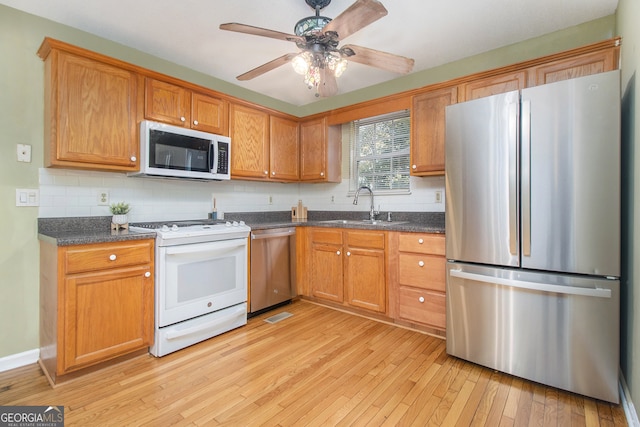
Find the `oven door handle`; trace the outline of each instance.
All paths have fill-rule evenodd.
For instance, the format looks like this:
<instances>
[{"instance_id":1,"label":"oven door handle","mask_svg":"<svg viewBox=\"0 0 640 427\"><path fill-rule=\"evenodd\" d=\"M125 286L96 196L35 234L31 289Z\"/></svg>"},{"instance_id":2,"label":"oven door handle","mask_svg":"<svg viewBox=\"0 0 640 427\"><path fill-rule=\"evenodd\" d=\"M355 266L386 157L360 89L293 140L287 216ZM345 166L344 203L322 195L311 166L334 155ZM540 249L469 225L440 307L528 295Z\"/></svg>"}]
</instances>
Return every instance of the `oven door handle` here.
<instances>
[{"instance_id":1,"label":"oven door handle","mask_svg":"<svg viewBox=\"0 0 640 427\"><path fill-rule=\"evenodd\" d=\"M165 337L168 340L178 339L186 336L191 335L213 328L219 328L221 323L224 322L234 320L240 315L244 314L246 310L242 309L226 316L225 316L214 319L210 322L184 329L180 330L170 331L166 332Z\"/></svg>"}]
</instances>

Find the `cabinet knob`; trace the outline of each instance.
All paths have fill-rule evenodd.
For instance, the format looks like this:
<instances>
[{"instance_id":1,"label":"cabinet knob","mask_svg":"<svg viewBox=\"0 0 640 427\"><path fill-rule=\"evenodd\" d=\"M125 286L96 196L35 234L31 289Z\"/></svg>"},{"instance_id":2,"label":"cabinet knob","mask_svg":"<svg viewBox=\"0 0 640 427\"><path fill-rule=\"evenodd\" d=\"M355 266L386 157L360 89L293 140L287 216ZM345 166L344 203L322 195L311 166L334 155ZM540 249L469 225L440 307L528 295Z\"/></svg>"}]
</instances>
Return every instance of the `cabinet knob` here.
<instances>
[{"instance_id":1,"label":"cabinet knob","mask_svg":"<svg viewBox=\"0 0 640 427\"><path fill-rule=\"evenodd\" d=\"M185 117L181 116L183 117L180 117L180 121L183 122L187 121L186 120Z\"/></svg>"},{"instance_id":2,"label":"cabinet knob","mask_svg":"<svg viewBox=\"0 0 640 427\"><path fill-rule=\"evenodd\" d=\"M418 299L420 303L424 303L425 300L424 297L420 296L422 297L419 297Z\"/></svg>"},{"instance_id":3,"label":"cabinet knob","mask_svg":"<svg viewBox=\"0 0 640 427\"><path fill-rule=\"evenodd\" d=\"M136 162L137 160L136 156L131 156L130 159L132 162Z\"/></svg>"},{"instance_id":4,"label":"cabinet knob","mask_svg":"<svg viewBox=\"0 0 640 427\"><path fill-rule=\"evenodd\" d=\"M423 244L424 242L425 241L421 238L419 238L418 241L419 244Z\"/></svg>"},{"instance_id":5,"label":"cabinet knob","mask_svg":"<svg viewBox=\"0 0 640 427\"><path fill-rule=\"evenodd\" d=\"M274 172L276 171L272 171L271 175L272 173L272 176L275 176L276 173Z\"/></svg>"},{"instance_id":6,"label":"cabinet knob","mask_svg":"<svg viewBox=\"0 0 640 427\"><path fill-rule=\"evenodd\" d=\"M196 127L199 123L197 120L194 120L193 123Z\"/></svg>"},{"instance_id":7,"label":"cabinet knob","mask_svg":"<svg viewBox=\"0 0 640 427\"><path fill-rule=\"evenodd\" d=\"M417 169L417 165L413 164L415 165L412 165L412 169L415 169L413 170Z\"/></svg>"},{"instance_id":8,"label":"cabinet knob","mask_svg":"<svg viewBox=\"0 0 640 427\"><path fill-rule=\"evenodd\" d=\"M349 250L346 254L348 256L352 255L351 254Z\"/></svg>"},{"instance_id":9,"label":"cabinet knob","mask_svg":"<svg viewBox=\"0 0 640 427\"><path fill-rule=\"evenodd\" d=\"M117 258L118 257L114 254L111 254L109 257L109 258L111 261L115 261Z\"/></svg>"},{"instance_id":10,"label":"cabinet knob","mask_svg":"<svg viewBox=\"0 0 640 427\"><path fill-rule=\"evenodd\" d=\"M151 273L149 272L145 272L144 276L147 278L151 277Z\"/></svg>"},{"instance_id":11,"label":"cabinet knob","mask_svg":"<svg viewBox=\"0 0 640 427\"><path fill-rule=\"evenodd\" d=\"M321 171L320 176L324 176L324 172L322 172Z\"/></svg>"},{"instance_id":12,"label":"cabinet knob","mask_svg":"<svg viewBox=\"0 0 640 427\"><path fill-rule=\"evenodd\" d=\"M424 266L424 261L419 261L418 264L421 268L422 267Z\"/></svg>"},{"instance_id":13,"label":"cabinet knob","mask_svg":"<svg viewBox=\"0 0 640 427\"><path fill-rule=\"evenodd\" d=\"M336 251L336 255L340 255L342 253L340 251Z\"/></svg>"},{"instance_id":14,"label":"cabinet knob","mask_svg":"<svg viewBox=\"0 0 640 427\"><path fill-rule=\"evenodd\" d=\"M264 173L266 175L268 175L268 171L265 170Z\"/></svg>"}]
</instances>

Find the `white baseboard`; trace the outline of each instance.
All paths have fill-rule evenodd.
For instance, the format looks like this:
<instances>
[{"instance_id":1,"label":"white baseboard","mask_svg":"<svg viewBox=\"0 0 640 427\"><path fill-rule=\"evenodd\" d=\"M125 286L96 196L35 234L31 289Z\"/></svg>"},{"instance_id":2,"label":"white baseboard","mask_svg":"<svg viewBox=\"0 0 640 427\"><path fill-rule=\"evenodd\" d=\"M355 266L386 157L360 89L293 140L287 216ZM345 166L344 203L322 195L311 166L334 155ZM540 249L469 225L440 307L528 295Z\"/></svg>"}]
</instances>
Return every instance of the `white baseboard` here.
<instances>
[{"instance_id":1,"label":"white baseboard","mask_svg":"<svg viewBox=\"0 0 640 427\"><path fill-rule=\"evenodd\" d=\"M629 426L634 427L640 427L640 423L637 412L631 400L630 392L628 388L622 372L620 372L619 377L620 380L619 384L621 400L621 404L623 407L627 421Z\"/></svg>"},{"instance_id":2,"label":"white baseboard","mask_svg":"<svg viewBox=\"0 0 640 427\"><path fill-rule=\"evenodd\" d=\"M40 350L38 349L33 349L20 353L7 356L0 358L0 372L2 372L34 363L38 361Z\"/></svg>"}]
</instances>

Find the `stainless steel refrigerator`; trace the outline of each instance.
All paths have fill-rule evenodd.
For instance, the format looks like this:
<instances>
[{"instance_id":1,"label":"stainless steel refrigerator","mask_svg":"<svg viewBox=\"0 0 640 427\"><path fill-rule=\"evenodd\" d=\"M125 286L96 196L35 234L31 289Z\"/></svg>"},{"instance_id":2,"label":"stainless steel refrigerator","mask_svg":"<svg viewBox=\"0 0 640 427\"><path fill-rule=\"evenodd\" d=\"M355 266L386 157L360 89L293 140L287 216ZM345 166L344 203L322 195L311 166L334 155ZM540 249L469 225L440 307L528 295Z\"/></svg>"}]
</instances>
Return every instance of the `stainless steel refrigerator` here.
<instances>
[{"instance_id":1,"label":"stainless steel refrigerator","mask_svg":"<svg viewBox=\"0 0 640 427\"><path fill-rule=\"evenodd\" d=\"M447 274L446 341L447 353L475 363L541 383L610 402L618 402L620 259L620 80L619 70L563 81L452 105L446 111L446 240Z\"/></svg>"}]
</instances>

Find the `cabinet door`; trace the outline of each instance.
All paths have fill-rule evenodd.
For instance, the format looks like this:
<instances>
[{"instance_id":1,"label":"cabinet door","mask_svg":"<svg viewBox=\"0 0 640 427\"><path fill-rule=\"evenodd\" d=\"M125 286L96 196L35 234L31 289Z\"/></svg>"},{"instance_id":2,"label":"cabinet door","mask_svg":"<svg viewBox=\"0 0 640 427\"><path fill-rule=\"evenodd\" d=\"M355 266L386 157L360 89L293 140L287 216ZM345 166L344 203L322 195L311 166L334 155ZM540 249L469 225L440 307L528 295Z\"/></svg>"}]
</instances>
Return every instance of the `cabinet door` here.
<instances>
[{"instance_id":1,"label":"cabinet door","mask_svg":"<svg viewBox=\"0 0 640 427\"><path fill-rule=\"evenodd\" d=\"M269 130L270 124L269 115L262 111L239 105L230 104L230 134L232 147L231 160L231 177L241 177L257 179L267 179L269 172Z\"/></svg>"},{"instance_id":2,"label":"cabinet door","mask_svg":"<svg viewBox=\"0 0 640 427\"><path fill-rule=\"evenodd\" d=\"M300 177L302 181L324 180L326 176L326 150L327 128L326 119L319 119L304 122L300 124L301 161L300 162L301 175Z\"/></svg>"},{"instance_id":3,"label":"cabinet door","mask_svg":"<svg viewBox=\"0 0 640 427\"><path fill-rule=\"evenodd\" d=\"M190 119L191 93L185 88L165 82L147 78L145 86L145 118L178 126L189 127Z\"/></svg>"},{"instance_id":4,"label":"cabinet door","mask_svg":"<svg viewBox=\"0 0 640 427\"><path fill-rule=\"evenodd\" d=\"M270 117L270 178L276 180L293 181L297 181L299 177L299 133L298 122L278 117Z\"/></svg>"},{"instance_id":5,"label":"cabinet door","mask_svg":"<svg viewBox=\"0 0 640 427\"><path fill-rule=\"evenodd\" d=\"M467 83L461 85L458 101L461 102L513 91L523 89L526 83L526 71L517 71L519 72L507 73L487 78L480 79Z\"/></svg>"},{"instance_id":6,"label":"cabinet door","mask_svg":"<svg viewBox=\"0 0 640 427\"><path fill-rule=\"evenodd\" d=\"M352 306L382 313L386 313L386 291L385 258L384 250L375 249L353 248L349 247L346 252L345 263L345 283L347 295L347 303Z\"/></svg>"},{"instance_id":7,"label":"cabinet door","mask_svg":"<svg viewBox=\"0 0 640 427\"><path fill-rule=\"evenodd\" d=\"M584 76L614 70L618 68L619 47L615 49L608 49L603 51L579 55L568 59L560 60L530 68L528 71L528 87L540 85Z\"/></svg>"},{"instance_id":8,"label":"cabinet door","mask_svg":"<svg viewBox=\"0 0 640 427\"><path fill-rule=\"evenodd\" d=\"M136 77L133 73L110 65L64 52L59 52L57 57L55 53L48 58L54 63L46 65L48 69L47 112L48 119L46 126L50 140L45 149L47 166L74 167L92 169L119 170L125 171L138 169L139 144L136 120L136 102L137 84Z\"/></svg>"},{"instance_id":9,"label":"cabinet door","mask_svg":"<svg viewBox=\"0 0 640 427\"><path fill-rule=\"evenodd\" d=\"M456 103L457 97L457 87L452 87L417 95L413 97L411 116L411 174L415 176L434 175L444 174L445 166L445 110L446 106Z\"/></svg>"},{"instance_id":10,"label":"cabinet door","mask_svg":"<svg viewBox=\"0 0 640 427\"><path fill-rule=\"evenodd\" d=\"M202 131L222 135L228 136L229 132L228 121L228 103L224 100L199 93L193 92L191 98L192 105L191 116L191 128Z\"/></svg>"},{"instance_id":11,"label":"cabinet door","mask_svg":"<svg viewBox=\"0 0 640 427\"><path fill-rule=\"evenodd\" d=\"M107 360L148 346L152 343L153 331L153 302L154 280L152 266L140 266L132 268L111 270L89 274L67 276L64 283L64 338L61 344L64 357L58 362L60 374Z\"/></svg>"},{"instance_id":12,"label":"cabinet door","mask_svg":"<svg viewBox=\"0 0 640 427\"><path fill-rule=\"evenodd\" d=\"M343 264L342 245L311 242L310 276L312 296L341 303L344 301L343 284Z\"/></svg>"}]
</instances>

